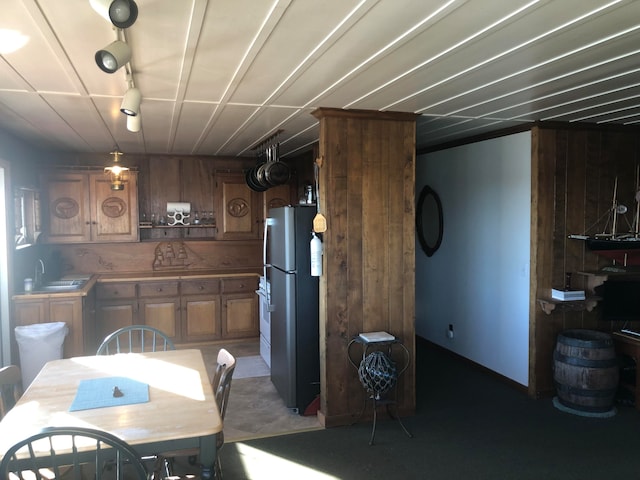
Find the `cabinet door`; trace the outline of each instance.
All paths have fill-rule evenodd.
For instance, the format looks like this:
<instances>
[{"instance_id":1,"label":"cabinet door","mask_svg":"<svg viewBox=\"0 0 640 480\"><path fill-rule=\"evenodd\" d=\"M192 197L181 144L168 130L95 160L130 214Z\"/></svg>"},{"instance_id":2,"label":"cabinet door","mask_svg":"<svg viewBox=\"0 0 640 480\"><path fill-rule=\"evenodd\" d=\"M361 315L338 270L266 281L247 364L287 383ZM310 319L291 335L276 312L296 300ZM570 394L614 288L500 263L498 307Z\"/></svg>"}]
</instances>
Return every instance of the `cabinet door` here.
<instances>
[{"instance_id":1,"label":"cabinet door","mask_svg":"<svg viewBox=\"0 0 640 480\"><path fill-rule=\"evenodd\" d=\"M33 301L14 301L13 306L13 313L15 326L21 326L46 322L48 305L46 300L35 300Z\"/></svg>"},{"instance_id":2,"label":"cabinet door","mask_svg":"<svg viewBox=\"0 0 640 480\"><path fill-rule=\"evenodd\" d=\"M216 173L215 190L218 233L217 238L226 240L233 239L255 239L260 237L260 219L259 204L260 194L252 190L247 186L244 174L238 173Z\"/></svg>"},{"instance_id":3,"label":"cabinet door","mask_svg":"<svg viewBox=\"0 0 640 480\"><path fill-rule=\"evenodd\" d=\"M263 193L263 206L262 216L260 220L260 236L263 237L265 220L268 216L268 213L271 208L278 208L292 204L291 199L291 187L288 185L280 185L275 187L270 188Z\"/></svg>"},{"instance_id":4,"label":"cabinet door","mask_svg":"<svg viewBox=\"0 0 640 480\"><path fill-rule=\"evenodd\" d=\"M180 340L180 331L179 327L180 311L180 302L177 281L164 281L162 282L146 282L138 284L139 292L140 319L141 323L157 328L163 332L174 340Z\"/></svg>"},{"instance_id":5,"label":"cabinet door","mask_svg":"<svg viewBox=\"0 0 640 480\"><path fill-rule=\"evenodd\" d=\"M220 295L189 295L182 297L182 319L183 329L182 333L184 341L192 342L197 341L207 341L216 340L221 338L220 304Z\"/></svg>"},{"instance_id":6,"label":"cabinet door","mask_svg":"<svg viewBox=\"0 0 640 480\"><path fill-rule=\"evenodd\" d=\"M65 339L64 346L64 354L65 358L84 355L83 315L82 314L82 297L67 297L65 298L49 299L49 322L65 322L68 328L68 333ZM92 354L95 352L87 352Z\"/></svg>"},{"instance_id":7,"label":"cabinet door","mask_svg":"<svg viewBox=\"0 0 640 480\"><path fill-rule=\"evenodd\" d=\"M174 341L180 340L178 326L180 302L179 297L169 297L165 298L143 298L139 299L140 313L140 319L143 324L159 329Z\"/></svg>"},{"instance_id":8,"label":"cabinet door","mask_svg":"<svg viewBox=\"0 0 640 480\"><path fill-rule=\"evenodd\" d=\"M247 293L243 294L223 295L222 318L222 334L223 338L236 338L259 337L258 302L257 296L254 291L253 295Z\"/></svg>"},{"instance_id":9,"label":"cabinet door","mask_svg":"<svg viewBox=\"0 0 640 480\"><path fill-rule=\"evenodd\" d=\"M138 222L137 193L137 172L130 172L129 179L125 186L124 190L118 191L111 190L109 178L102 174L98 173L90 175L91 192L92 242L125 242L138 241L139 237Z\"/></svg>"},{"instance_id":10,"label":"cabinet door","mask_svg":"<svg viewBox=\"0 0 640 480\"><path fill-rule=\"evenodd\" d=\"M137 318L137 299L106 300L98 300L96 303L96 342L99 347L102 341L106 336L122 327L133 325L138 323Z\"/></svg>"},{"instance_id":11,"label":"cabinet door","mask_svg":"<svg viewBox=\"0 0 640 480\"><path fill-rule=\"evenodd\" d=\"M82 243L91 241L91 214L90 210L88 177L81 173L68 173L66 174L51 174L45 180L46 186L45 199L46 213L45 217L47 221L46 236L47 241L51 243Z\"/></svg>"}]
</instances>

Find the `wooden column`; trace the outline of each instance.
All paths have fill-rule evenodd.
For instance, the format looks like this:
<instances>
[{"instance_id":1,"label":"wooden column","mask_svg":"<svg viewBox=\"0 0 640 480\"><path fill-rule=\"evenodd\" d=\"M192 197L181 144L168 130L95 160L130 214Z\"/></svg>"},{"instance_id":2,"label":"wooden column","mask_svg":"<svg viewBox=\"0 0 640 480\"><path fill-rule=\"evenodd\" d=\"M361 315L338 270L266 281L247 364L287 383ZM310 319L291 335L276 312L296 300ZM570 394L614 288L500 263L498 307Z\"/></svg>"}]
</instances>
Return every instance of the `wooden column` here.
<instances>
[{"instance_id":1,"label":"wooden column","mask_svg":"<svg viewBox=\"0 0 640 480\"><path fill-rule=\"evenodd\" d=\"M312 113L320 120L319 165L319 191L321 211L327 218L327 231L323 234L324 250L324 271L320 281L321 394L320 419L326 426L350 424L362 407L363 391L356 371L348 361L347 348L349 341L360 332L384 330L400 338L409 351L412 363L400 378L397 390L400 415L414 414L415 407L415 118L414 114L321 108Z\"/></svg>"}]
</instances>

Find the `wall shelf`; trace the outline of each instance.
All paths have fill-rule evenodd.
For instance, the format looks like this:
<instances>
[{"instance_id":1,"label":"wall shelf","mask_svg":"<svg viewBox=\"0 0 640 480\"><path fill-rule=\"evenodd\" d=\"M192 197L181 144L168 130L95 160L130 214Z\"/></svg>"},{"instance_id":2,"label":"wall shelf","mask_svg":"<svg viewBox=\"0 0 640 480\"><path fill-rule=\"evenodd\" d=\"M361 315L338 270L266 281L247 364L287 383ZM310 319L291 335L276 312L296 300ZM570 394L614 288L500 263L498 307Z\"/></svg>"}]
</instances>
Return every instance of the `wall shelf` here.
<instances>
[{"instance_id":1,"label":"wall shelf","mask_svg":"<svg viewBox=\"0 0 640 480\"><path fill-rule=\"evenodd\" d=\"M143 224L139 225L139 229L173 229L204 228L216 228L216 224L196 225L150 225Z\"/></svg>"},{"instance_id":2,"label":"wall shelf","mask_svg":"<svg viewBox=\"0 0 640 480\"><path fill-rule=\"evenodd\" d=\"M583 300L568 301L564 301L548 298L538 298L538 302L545 313L549 315L555 310L562 311L581 311L585 310L590 312L595 308L598 302L602 300L602 298L597 296L590 296Z\"/></svg>"}]
</instances>

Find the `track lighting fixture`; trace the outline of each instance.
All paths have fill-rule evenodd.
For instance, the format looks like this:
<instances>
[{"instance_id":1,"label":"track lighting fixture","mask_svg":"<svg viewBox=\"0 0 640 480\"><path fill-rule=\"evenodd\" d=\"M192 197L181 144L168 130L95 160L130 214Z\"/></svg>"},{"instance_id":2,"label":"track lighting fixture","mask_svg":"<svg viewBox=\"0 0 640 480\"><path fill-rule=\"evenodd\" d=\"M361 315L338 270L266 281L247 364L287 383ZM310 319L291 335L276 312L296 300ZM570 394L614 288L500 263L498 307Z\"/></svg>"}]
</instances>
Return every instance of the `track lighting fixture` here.
<instances>
[{"instance_id":1,"label":"track lighting fixture","mask_svg":"<svg viewBox=\"0 0 640 480\"><path fill-rule=\"evenodd\" d=\"M131 49L126 43L120 40L116 40L103 49L96 52L95 57L96 62L99 67L100 68L107 73L113 73L123 66L128 63L131 57Z\"/></svg>"},{"instance_id":2,"label":"track lighting fixture","mask_svg":"<svg viewBox=\"0 0 640 480\"><path fill-rule=\"evenodd\" d=\"M134 0L90 0L91 7L104 18L110 21L115 26L122 29L132 26L136 21L138 13L138 7Z\"/></svg>"},{"instance_id":3,"label":"track lighting fixture","mask_svg":"<svg viewBox=\"0 0 640 480\"><path fill-rule=\"evenodd\" d=\"M138 115L134 116L127 116L126 124L128 132L129 131L135 133L139 132L141 129L141 116L138 112Z\"/></svg>"},{"instance_id":4,"label":"track lighting fixture","mask_svg":"<svg viewBox=\"0 0 640 480\"><path fill-rule=\"evenodd\" d=\"M129 116L136 116L139 111L141 100L141 94L139 89L134 87L130 87L126 92L123 98L120 111Z\"/></svg>"}]
</instances>

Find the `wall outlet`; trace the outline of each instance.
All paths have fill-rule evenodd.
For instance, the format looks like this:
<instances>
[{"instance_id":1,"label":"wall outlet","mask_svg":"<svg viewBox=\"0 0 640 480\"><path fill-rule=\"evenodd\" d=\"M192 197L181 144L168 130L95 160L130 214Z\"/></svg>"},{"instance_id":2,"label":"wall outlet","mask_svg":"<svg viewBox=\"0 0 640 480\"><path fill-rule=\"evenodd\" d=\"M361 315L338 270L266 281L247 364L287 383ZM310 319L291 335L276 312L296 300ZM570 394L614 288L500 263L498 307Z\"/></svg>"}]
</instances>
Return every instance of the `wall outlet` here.
<instances>
[{"instance_id":1,"label":"wall outlet","mask_svg":"<svg viewBox=\"0 0 640 480\"><path fill-rule=\"evenodd\" d=\"M449 324L447 331L447 338L452 339L454 338L454 332L453 325L451 324Z\"/></svg>"}]
</instances>

